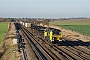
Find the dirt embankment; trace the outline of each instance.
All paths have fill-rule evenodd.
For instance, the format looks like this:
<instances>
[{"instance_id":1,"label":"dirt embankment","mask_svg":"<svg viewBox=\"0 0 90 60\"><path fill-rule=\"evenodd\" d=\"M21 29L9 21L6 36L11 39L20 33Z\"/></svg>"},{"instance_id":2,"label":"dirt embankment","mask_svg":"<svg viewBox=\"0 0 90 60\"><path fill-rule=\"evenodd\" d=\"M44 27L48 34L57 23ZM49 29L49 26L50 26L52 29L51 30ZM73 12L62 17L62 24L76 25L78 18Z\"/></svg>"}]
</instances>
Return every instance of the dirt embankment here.
<instances>
[{"instance_id":1,"label":"dirt embankment","mask_svg":"<svg viewBox=\"0 0 90 60\"><path fill-rule=\"evenodd\" d=\"M9 25L8 33L6 35L3 41L3 46L2 47L4 52L5 52L1 58L0 60L18 60L18 55L17 57L18 51L17 53L18 49L17 44L13 44L13 38L14 40L17 36L16 30L15 26L13 22L12 21Z\"/></svg>"}]
</instances>

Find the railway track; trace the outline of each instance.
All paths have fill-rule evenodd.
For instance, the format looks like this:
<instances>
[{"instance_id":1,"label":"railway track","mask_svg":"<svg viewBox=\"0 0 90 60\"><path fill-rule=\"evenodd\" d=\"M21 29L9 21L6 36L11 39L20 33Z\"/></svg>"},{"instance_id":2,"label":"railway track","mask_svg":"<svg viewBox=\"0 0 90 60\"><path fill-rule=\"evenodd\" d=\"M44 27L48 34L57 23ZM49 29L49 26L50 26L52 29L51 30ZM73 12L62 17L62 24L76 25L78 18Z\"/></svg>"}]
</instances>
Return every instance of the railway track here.
<instances>
[{"instance_id":1,"label":"railway track","mask_svg":"<svg viewBox=\"0 0 90 60\"><path fill-rule=\"evenodd\" d=\"M25 29L25 31L22 27L23 34L24 32L30 42L33 46L34 50L36 50L36 53L39 59L46 60L46 59L51 60L54 58L52 57L51 57L47 51L36 41L35 40L31 33L29 32L27 32L29 31Z\"/></svg>"},{"instance_id":2,"label":"railway track","mask_svg":"<svg viewBox=\"0 0 90 60\"><path fill-rule=\"evenodd\" d=\"M47 51L48 54L47 56L51 56L52 59L51 60L53 59L53 60L66 60L67 58L66 59L64 55L68 56L68 60L70 59L73 59L66 54L64 53L62 53L62 51L60 52L55 49L51 45L45 43L45 45L43 45L39 43L36 44L38 46L37 44L40 44L42 46L42 48L44 48L45 51ZM40 41L44 41L44 40L39 39ZM31 34L32 37L33 35ZM44 46L47 45L46 47ZM27 31L29 31L28 29ZM50 60L50 58L48 60ZM29 32L28 32L29 35ZM64 55L61 54L64 54ZM40 49L42 49L40 48ZM26 30L25 30L26 31ZM39 47L38 48L39 48ZM45 55L46 56L46 55Z\"/></svg>"},{"instance_id":3,"label":"railway track","mask_svg":"<svg viewBox=\"0 0 90 60\"><path fill-rule=\"evenodd\" d=\"M29 43L32 47L33 50L36 55L38 60L90 60L90 51L87 47L86 49L86 45L84 48L82 45L84 45L85 44L81 43L80 42L81 46L76 46L73 45L77 44L79 43L76 43L74 44L67 41L63 41L63 46L59 46L55 44L56 45L52 44L45 39L42 38L43 36L44 35L36 30L33 30L29 28L21 27L21 30L24 35L27 39Z\"/></svg>"}]
</instances>

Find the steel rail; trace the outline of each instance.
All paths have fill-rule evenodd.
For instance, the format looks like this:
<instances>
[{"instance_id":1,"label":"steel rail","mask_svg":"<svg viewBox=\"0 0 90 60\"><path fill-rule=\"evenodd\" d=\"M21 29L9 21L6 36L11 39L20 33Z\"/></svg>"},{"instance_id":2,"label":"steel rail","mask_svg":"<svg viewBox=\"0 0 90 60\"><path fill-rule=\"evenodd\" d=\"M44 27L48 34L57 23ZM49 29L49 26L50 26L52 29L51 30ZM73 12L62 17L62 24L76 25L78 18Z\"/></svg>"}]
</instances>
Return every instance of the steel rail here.
<instances>
[{"instance_id":1,"label":"steel rail","mask_svg":"<svg viewBox=\"0 0 90 60\"><path fill-rule=\"evenodd\" d=\"M29 37L24 29L21 30L24 32L25 37L29 40L31 45L32 45L39 57L38 58L42 60L46 60L47 59L38 48Z\"/></svg>"},{"instance_id":2,"label":"steel rail","mask_svg":"<svg viewBox=\"0 0 90 60\"><path fill-rule=\"evenodd\" d=\"M40 48L41 52L45 52L43 53L47 58L49 60L53 60L54 58L48 53L46 49L42 47L43 46L39 44L32 35L27 29L29 36L31 34L30 38L31 36L32 38L34 43ZM30 33L30 34L29 35L29 33Z\"/></svg>"}]
</instances>

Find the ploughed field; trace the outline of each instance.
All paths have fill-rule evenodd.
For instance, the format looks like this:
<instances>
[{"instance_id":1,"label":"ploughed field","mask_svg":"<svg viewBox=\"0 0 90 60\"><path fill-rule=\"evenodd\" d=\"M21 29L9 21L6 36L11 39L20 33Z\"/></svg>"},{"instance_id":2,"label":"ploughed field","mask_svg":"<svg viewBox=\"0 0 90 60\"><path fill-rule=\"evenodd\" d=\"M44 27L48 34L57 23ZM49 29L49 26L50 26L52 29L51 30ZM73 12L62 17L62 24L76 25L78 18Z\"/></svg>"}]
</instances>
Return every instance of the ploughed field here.
<instances>
[{"instance_id":1,"label":"ploughed field","mask_svg":"<svg viewBox=\"0 0 90 60\"><path fill-rule=\"evenodd\" d=\"M0 43L1 43L5 35L8 30L8 22L0 22Z\"/></svg>"},{"instance_id":2,"label":"ploughed field","mask_svg":"<svg viewBox=\"0 0 90 60\"><path fill-rule=\"evenodd\" d=\"M63 20L50 22L50 25L53 25L58 26L65 29L72 30L84 35L89 36L90 36L90 19L79 19L81 20L77 19L75 20Z\"/></svg>"},{"instance_id":3,"label":"ploughed field","mask_svg":"<svg viewBox=\"0 0 90 60\"><path fill-rule=\"evenodd\" d=\"M43 33L37 30L29 28L27 28L23 26L21 26L17 24L17 26L15 27L19 28L19 29L22 33L24 41L27 41L25 43L26 47L25 45L26 58L29 60L33 59L34 60L90 60L90 47L87 46L90 46L90 43L88 42L83 42L79 40L77 42L76 40L72 41L63 39L63 41L62 41L58 44L53 44L48 40L43 38Z\"/></svg>"}]
</instances>

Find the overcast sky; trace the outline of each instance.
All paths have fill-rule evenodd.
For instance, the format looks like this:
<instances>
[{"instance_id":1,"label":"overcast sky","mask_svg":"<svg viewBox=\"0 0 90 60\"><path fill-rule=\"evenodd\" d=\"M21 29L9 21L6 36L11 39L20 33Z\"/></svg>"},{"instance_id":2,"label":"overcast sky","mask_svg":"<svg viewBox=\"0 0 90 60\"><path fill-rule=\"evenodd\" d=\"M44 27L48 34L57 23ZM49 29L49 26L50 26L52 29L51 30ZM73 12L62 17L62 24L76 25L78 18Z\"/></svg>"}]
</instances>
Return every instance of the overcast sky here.
<instances>
[{"instance_id":1,"label":"overcast sky","mask_svg":"<svg viewBox=\"0 0 90 60\"><path fill-rule=\"evenodd\" d=\"M42 17L47 18L53 18L68 17L90 17L90 0L0 0L0 17L35 17L38 18L36 17L44 18Z\"/></svg>"}]
</instances>

